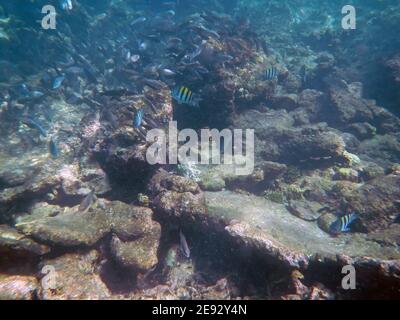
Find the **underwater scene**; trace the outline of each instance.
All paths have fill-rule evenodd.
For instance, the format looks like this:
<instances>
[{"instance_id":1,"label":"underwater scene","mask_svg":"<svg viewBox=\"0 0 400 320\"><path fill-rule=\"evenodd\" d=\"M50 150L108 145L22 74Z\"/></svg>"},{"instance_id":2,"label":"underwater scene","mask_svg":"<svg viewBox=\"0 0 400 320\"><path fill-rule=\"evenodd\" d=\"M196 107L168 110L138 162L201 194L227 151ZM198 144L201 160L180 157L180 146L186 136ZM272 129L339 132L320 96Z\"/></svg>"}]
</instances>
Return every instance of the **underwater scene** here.
<instances>
[{"instance_id":1,"label":"underwater scene","mask_svg":"<svg viewBox=\"0 0 400 320\"><path fill-rule=\"evenodd\" d=\"M0 300L321 300L400 299L400 1L394 0L54 0L0 0Z\"/></svg>"}]
</instances>

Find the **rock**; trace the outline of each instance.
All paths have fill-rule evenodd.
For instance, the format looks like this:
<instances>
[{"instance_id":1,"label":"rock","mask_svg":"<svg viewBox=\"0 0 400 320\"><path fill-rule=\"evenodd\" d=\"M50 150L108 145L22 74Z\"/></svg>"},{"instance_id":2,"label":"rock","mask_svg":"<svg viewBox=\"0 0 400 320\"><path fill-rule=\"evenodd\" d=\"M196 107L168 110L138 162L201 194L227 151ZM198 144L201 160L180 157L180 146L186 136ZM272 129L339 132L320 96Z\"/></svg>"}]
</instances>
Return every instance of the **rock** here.
<instances>
[{"instance_id":1,"label":"rock","mask_svg":"<svg viewBox=\"0 0 400 320\"><path fill-rule=\"evenodd\" d=\"M32 237L32 238L42 242L48 243L53 246L64 246L68 247L81 246L92 246L111 231L106 212L98 207L92 208L86 213L79 212L77 207L72 208L49 205L42 203L33 208L31 214L20 217L15 227L24 234Z\"/></svg>"},{"instance_id":2,"label":"rock","mask_svg":"<svg viewBox=\"0 0 400 320\"><path fill-rule=\"evenodd\" d=\"M198 194L194 195L188 192L182 193L178 193L169 191L162 193L153 200L153 204L165 219L172 218L182 218L191 220L194 218L193 214L205 213L204 202L204 197L203 193Z\"/></svg>"},{"instance_id":3,"label":"rock","mask_svg":"<svg viewBox=\"0 0 400 320\"><path fill-rule=\"evenodd\" d=\"M286 169L285 165L272 162L267 162L259 163L257 168L255 168L251 174L245 175L241 175L237 174L237 169L242 167L242 164L246 163L244 157L237 155L231 159L232 164L213 165L203 169L199 179L199 184L203 190L214 191L219 191L225 189L225 188L234 189L240 188L244 190L253 190L258 188L258 186L268 181L272 181L283 174Z\"/></svg>"},{"instance_id":4,"label":"rock","mask_svg":"<svg viewBox=\"0 0 400 320\"><path fill-rule=\"evenodd\" d=\"M369 101L369 106L374 113L374 124L377 128L377 132L381 134L389 134L398 133L399 131L400 123L400 119L392 113L382 107L377 106L375 102L376 101Z\"/></svg>"},{"instance_id":5,"label":"rock","mask_svg":"<svg viewBox=\"0 0 400 320\"><path fill-rule=\"evenodd\" d=\"M344 141L339 136L332 132L326 131L321 131L317 128L309 127L311 128L296 129L288 130L279 134L275 138L276 141L282 141L281 143L277 143L279 150L279 154L278 161L282 163L299 163L303 161L308 161L312 159L333 158L335 159L343 155L344 149Z\"/></svg>"},{"instance_id":6,"label":"rock","mask_svg":"<svg viewBox=\"0 0 400 320\"><path fill-rule=\"evenodd\" d=\"M110 246L111 246L111 252L116 261L122 266L132 268L138 271L143 272L148 271L154 267L158 263L157 254L159 237L154 239L154 238L147 236L141 237L139 240L125 241L120 240L117 236L113 236ZM161 233L160 229L158 233Z\"/></svg>"},{"instance_id":7,"label":"rock","mask_svg":"<svg viewBox=\"0 0 400 320\"><path fill-rule=\"evenodd\" d=\"M202 175L199 182L200 185L203 190L212 191L220 191L226 188L226 185L223 173L218 170L213 169L207 172Z\"/></svg>"},{"instance_id":8,"label":"rock","mask_svg":"<svg viewBox=\"0 0 400 320\"><path fill-rule=\"evenodd\" d=\"M36 299L39 285L37 279L31 276L8 276L0 275L0 300L32 300Z\"/></svg>"},{"instance_id":9,"label":"rock","mask_svg":"<svg viewBox=\"0 0 400 320\"><path fill-rule=\"evenodd\" d=\"M351 152L355 152L357 151L360 144L360 142L354 135L350 133L344 132L345 133L340 133L340 135L345 143L346 147L346 151L347 150Z\"/></svg>"},{"instance_id":10,"label":"rock","mask_svg":"<svg viewBox=\"0 0 400 320\"><path fill-rule=\"evenodd\" d=\"M19 233L17 230L10 227L6 225L0 225L0 254L5 256L10 254L12 255L16 254L20 256L32 256L43 255L51 251L47 246L38 243L27 237L23 234Z\"/></svg>"},{"instance_id":11,"label":"rock","mask_svg":"<svg viewBox=\"0 0 400 320\"><path fill-rule=\"evenodd\" d=\"M335 159L341 156L345 150L345 143L341 137L331 130L324 124L308 126L297 128L292 127L294 121L284 112L272 112L264 114L257 111L248 111L236 118L234 124L234 128L248 128L250 127L255 129L255 151L256 165L262 161L273 161L285 164L298 164L304 162L308 162L313 159L319 159L323 160L324 158Z\"/></svg>"},{"instance_id":12,"label":"rock","mask_svg":"<svg viewBox=\"0 0 400 320\"><path fill-rule=\"evenodd\" d=\"M41 287L39 298L45 300L88 300L111 299L111 293L101 278L99 272L99 253L94 250L84 253L69 253L53 259L46 259L40 266L41 271L46 265L55 269L51 276L53 281L54 288L42 286L47 283L44 279L50 275L48 274L41 279L42 289Z\"/></svg>"},{"instance_id":13,"label":"rock","mask_svg":"<svg viewBox=\"0 0 400 320\"><path fill-rule=\"evenodd\" d=\"M131 206L120 202L113 202L113 204L110 221L111 227L114 234L110 245L112 254L116 261L124 267L129 267L141 272L147 271L154 267L158 262L157 256L161 234L161 228L158 222L152 221L152 210L148 208Z\"/></svg>"},{"instance_id":14,"label":"rock","mask_svg":"<svg viewBox=\"0 0 400 320\"><path fill-rule=\"evenodd\" d=\"M162 182L161 186L169 190L181 193L186 192L190 192L194 194L201 192L197 183L187 178L178 176L171 175L166 177Z\"/></svg>"},{"instance_id":15,"label":"rock","mask_svg":"<svg viewBox=\"0 0 400 320\"><path fill-rule=\"evenodd\" d=\"M400 257L400 253L392 247L387 247L383 251L381 245L367 240L368 236L360 233L339 235L339 237L332 237L320 229L316 223L303 221L292 215L283 205L274 203L258 197L242 195L226 191L224 192L206 192L207 215L201 220L194 221L207 221L210 228L210 222L226 225L225 230L242 246L255 249L283 264L298 268L305 268L310 261L310 257L316 255L327 257L338 254L343 254L356 257L367 256L385 259Z\"/></svg>"},{"instance_id":16,"label":"rock","mask_svg":"<svg viewBox=\"0 0 400 320\"><path fill-rule=\"evenodd\" d=\"M61 178L61 187L64 195L71 196L83 196L88 193L88 190L93 191L98 195L103 194L111 190L109 183L108 178L106 174L100 167L93 164L88 164L80 165L76 164L66 165L61 168L58 173Z\"/></svg>"},{"instance_id":17,"label":"rock","mask_svg":"<svg viewBox=\"0 0 400 320\"><path fill-rule=\"evenodd\" d=\"M347 165L349 167L354 167L358 166L361 162L360 158L356 155L346 151L344 151L342 157L341 161L342 159L343 164Z\"/></svg>"},{"instance_id":18,"label":"rock","mask_svg":"<svg viewBox=\"0 0 400 320\"><path fill-rule=\"evenodd\" d=\"M306 221L316 221L321 215L322 214L318 211L324 207L320 204L316 202L312 202L291 200L286 207L288 211L297 217L302 219Z\"/></svg>"},{"instance_id":19,"label":"rock","mask_svg":"<svg viewBox=\"0 0 400 320\"><path fill-rule=\"evenodd\" d=\"M376 129L377 133L381 134L390 133L394 133L399 131L400 119L387 110L379 106L377 106L375 101L361 98L359 93L359 89L356 90L342 80L339 86L335 80L330 86L330 107L327 119L328 123L334 126L347 127L351 124L358 123L368 123L373 125ZM361 133L359 125L355 127L356 132L359 132L363 137L365 134L370 135L375 131L372 127L368 128L362 128Z\"/></svg>"},{"instance_id":20,"label":"rock","mask_svg":"<svg viewBox=\"0 0 400 320\"><path fill-rule=\"evenodd\" d=\"M204 213L205 208L204 205L204 196L203 192L197 192L198 188L195 188L197 193L186 192L177 192L162 186L168 186L163 180L170 180L172 175L160 169L151 179L148 186L148 190L154 197L153 204L157 212L161 214L160 219L181 218L192 220L193 218L193 214L199 214ZM183 184L181 188L174 187L175 190L187 190L184 185L192 185L193 182L190 179L184 178L182 179L175 179L175 181L179 181Z\"/></svg>"},{"instance_id":21,"label":"rock","mask_svg":"<svg viewBox=\"0 0 400 320\"><path fill-rule=\"evenodd\" d=\"M203 290L202 290L200 294L202 299L209 300L229 300L232 298L231 295L231 289L230 289L228 280L225 278L221 278L223 279L218 280L216 284L212 286L208 287Z\"/></svg>"},{"instance_id":22,"label":"rock","mask_svg":"<svg viewBox=\"0 0 400 320\"><path fill-rule=\"evenodd\" d=\"M358 171L350 168L338 168L336 172L334 178L336 180L344 180L353 182L357 182L360 180L360 176Z\"/></svg>"},{"instance_id":23,"label":"rock","mask_svg":"<svg viewBox=\"0 0 400 320\"><path fill-rule=\"evenodd\" d=\"M176 290L178 288L184 287L188 286L193 279L195 272L195 268L192 261L188 260L180 260L179 262L174 264L173 266L168 269L166 276L166 283L170 286L172 290Z\"/></svg>"},{"instance_id":24,"label":"rock","mask_svg":"<svg viewBox=\"0 0 400 320\"><path fill-rule=\"evenodd\" d=\"M370 124L366 122L362 123L354 123L349 126L348 129L349 132L354 134L358 139L363 140L371 138L376 134L377 130L375 127Z\"/></svg>"},{"instance_id":25,"label":"rock","mask_svg":"<svg viewBox=\"0 0 400 320\"><path fill-rule=\"evenodd\" d=\"M345 198L350 208L359 213L363 224L367 229L369 231L374 231L383 228L387 228L392 221L390 216L398 212L398 207L393 200L400 197L400 175L389 174L391 175L382 176L367 182L349 194L345 195Z\"/></svg>"},{"instance_id":26,"label":"rock","mask_svg":"<svg viewBox=\"0 0 400 320\"><path fill-rule=\"evenodd\" d=\"M268 181L271 181L276 179L287 173L288 169L288 167L284 164L268 161L266 161L259 164L262 169L263 169L264 175L264 179Z\"/></svg>"},{"instance_id":27,"label":"rock","mask_svg":"<svg viewBox=\"0 0 400 320\"><path fill-rule=\"evenodd\" d=\"M282 95L277 95L273 97L270 106L275 109L284 109L288 111L290 111L296 109L298 105L298 96L295 94L286 94Z\"/></svg>"},{"instance_id":28,"label":"rock","mask_svg":"<svg viewBox=\"0 0 400 320\"><path fill-rule=\"evenodd\" d=\"M380 177L378 176L382 176L385 174L385 170L383 168L376 164L372 162L369 163L362 167L362 176L364 180L368 181Z\"/></svg>"},{"instance_id":29,"label":"rock","mask_svg":"<svg viewBox=\"0 0 400 320\"><path fill-rule=\"evenodd\" d=\"M158 125L157 129L166 129L166 123L171 120L173 111L170 90L163 87L162 89L146 91L146 98L142 95L134 95L122 99L121 103L114 104L113 112L112 116L114 125L112 129L106 129L102 127L99 134L97 134L93 148L93 154L107 174L120 181L125 181L131 172L135 172L135 174L142 177L146 177L153 168L146 160L146 155L147 147L145 141L148 125L144 131L136 130L132 127L132 120L137 108L144 108L149 111L147 117ZM135 108L126 108L126 100L130 99L135 101ZM109 118L102 121L109 122ZM127 182L132 183L132 181Z\"/></svg>"},{"instance_id":30,"label":"rock","mask_svg":"<svg viewBox=\"0 0 400 320\"><path fill-rule=\"evenodd\" d=\"M400 143L398 137L394 135L378 135L371 139L362 142L358 149L359 154L367 155L371 160L381 166L386 167L394 163L400 163Z\"/></svg>"},{"instance_id":31,"label":"rock","mask_svg":"<svg viewBox=\"0 0 400 320\"><path fill-rule=\"evenodd\" d=\"M24 199L29 198L33 196L37 196L41 194L44 194L60 183L60 178L54 173L36 173L28 178L22 185L3 189L0 193L0 203L8 203L24 198Z\"/></svg>"},{"instance_id":32,"label":"rock","mask_svg":"<svg viewBox=\"0 0 400 320\"><path fill-rule=\"evenodd\" d=\"M318 220L318 226L324 231L329 234L331 233L330 231L330 227L333 222L337 221L338 217L336 215L327 213L328 214L321 215L319 219Z\"/></svg>"},{"instance_id":33,"label":"rock","mask_svg":"<svg viewBox=\"0 0 400 320\"><path fill-rule=\"evenodd\" d=\"M337 121L341 125L348 125L349 123L364 122L372 122L374 115L370 109L368 103L364 100L357 97L348 89L340 89L336 88L331 90L330 94L331 110L332 114L334 118L330 121Z\"/></svg>"},{"instance_id":34,"label":"rock","mask_svg":"<svg viewBox=\"0 0 400 320\"><path fill-rule=\"evenodd\" d=\"M307 90L303 90L299 96L299 102L298 100L299 109L304 109L306 112L309 119L311 123L317 122L320 118L320 113L324 110L324 106L327 104L326 97L323 92L318 91L310 89L305 89Z\"/></svg>"},{"instance_id":35,"label":"rock","mask_svg":"<svg viewBox=\"0 0 400 320\"><path fill-rule=\"evenodd\" d=\"M395 81L400 82L400 54L397 55L392 58L387 61L386 60L386 65L392 70Z\"/></svg>"}]
</instances>

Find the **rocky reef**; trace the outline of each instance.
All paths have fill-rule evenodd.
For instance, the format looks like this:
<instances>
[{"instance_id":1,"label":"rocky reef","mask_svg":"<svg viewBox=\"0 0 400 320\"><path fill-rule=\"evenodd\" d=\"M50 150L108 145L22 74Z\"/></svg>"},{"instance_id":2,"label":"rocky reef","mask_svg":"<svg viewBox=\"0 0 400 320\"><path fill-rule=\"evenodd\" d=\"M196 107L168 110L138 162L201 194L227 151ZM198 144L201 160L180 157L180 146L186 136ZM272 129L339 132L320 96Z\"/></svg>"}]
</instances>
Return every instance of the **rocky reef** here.
<instances>
[{"instance_id":1,"label":"rocky reef","mask_svg":"<svg viewBox=\"0 0 400 320\"><path fill-rule=\"evenodd\" d=\"M192 5L158 9L156 14L147 6L139 7L110 0L100 9L78 0L71 12L61 12L58 31L50 35L43 30L34 31L33 22L8 3L0 12L0 89L0 299L297 299L310 300L400 298L400 227L398 215L400 204L400 120L396 107L399 103L400 52L382 40L373 41L375 45L365 48L360 38L335 27L337 8L331 3L313 4L297 10L300 1L288 1L236 1L209 1L209 10ZM151 129L166 130L170 120L176 120L179 128L254 129L254 171L246 176L236 175L235 166L243 160L240 155L231 156L234 164L150 164L145 156L152 141L147 141L147 134ZM387 8L368 10L360 18L372 31L361 31L374 40L379 32L400 26L400 16ZM357 273L357 289L342 289L342 267L353 265ZM198 100L198 108L178 99L173 93L176 86L185 86ZM358 216L347 232L332 233L332 225L352 212ZM369 80L374 67L381 70L387 84L384 88ZM358 63L352 63L351 50L365 54ZM29 38L42 40L41 46L26 47ZM45 60L38 52L51 47ZM276 77L265 76L268 69L276 73ZM32 1L27 10L40 2ZM35 64L26 64L36 56ZM370 24L380 25L377 31Z\"/></svg>"}]
</instances>

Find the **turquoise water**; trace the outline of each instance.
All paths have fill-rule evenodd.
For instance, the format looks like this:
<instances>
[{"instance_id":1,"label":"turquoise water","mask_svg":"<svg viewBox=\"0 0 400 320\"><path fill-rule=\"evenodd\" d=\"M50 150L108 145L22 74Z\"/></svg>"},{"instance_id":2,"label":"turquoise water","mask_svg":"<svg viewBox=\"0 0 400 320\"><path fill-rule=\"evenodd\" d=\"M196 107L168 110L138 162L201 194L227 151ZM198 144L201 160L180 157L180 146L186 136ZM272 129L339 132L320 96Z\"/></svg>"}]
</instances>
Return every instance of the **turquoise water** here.
<instances>
[{"instance_id":1,"label":"turquoise water","mask_svg":"<svg viewBox=\"0 0 400 320\"><path fill-rule=\"evenodd\" d=\"M193 1L41 0L0 1L0 298L9 299L334 299L399 299L400 245L399 206L400 188L400 6L398 1L204 0ZM347 286L343 284L344 267L353 272ZM205 157L212 148L212 161Z\"/></svg>"}]
</instances>

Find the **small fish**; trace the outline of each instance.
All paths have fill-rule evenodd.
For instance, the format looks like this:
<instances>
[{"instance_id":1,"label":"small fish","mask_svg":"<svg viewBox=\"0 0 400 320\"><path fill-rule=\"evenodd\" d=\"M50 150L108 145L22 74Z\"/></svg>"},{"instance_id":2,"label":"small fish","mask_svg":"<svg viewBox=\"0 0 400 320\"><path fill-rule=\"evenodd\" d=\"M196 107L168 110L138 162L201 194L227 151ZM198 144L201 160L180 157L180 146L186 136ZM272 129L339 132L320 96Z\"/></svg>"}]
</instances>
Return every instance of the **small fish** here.
<instances>
[{"instance_id":1,"label":"small fish","mask_svg":"<svg viewBox=\"0 0 400 320\"><path fill-rule=\"evenodd\" d=\"M143 120L144 114L144 109L139 109L135 114L133 124L135 128L139 128L141 125Z\"/></svg>"},{"instance_id":2,"label":"small fish","mask_svg":"<svg viewBox=\"0 0 400 320\"><path fill-rule=\"evenodd\" d=\"M398 214L397 215L394 219L392 223L399 224L400 224L400 213Z\"/></svg>"},{"instance_id":3,"label":"small fish","mask_svg":"<svg viewBox=\"0 0 400 320\"><path fill-rule=\"evenodd\" d=\"M27 118L22 120L22 124L23 123L29 127L33 129L34 129L38 130L41 136L46 137L47 133L46 130L33 118L29 117Z\"/></svg>"},{"instance_id":4,"label":"small fish","mask_svg":"<svg viewBox=\"0 0 400 320\"><path fill-rule=\"evenodd\" d=\"M350 213L352 214L347 214L341 217L340 217L334 222L330 225L329 229L332 234L336 235L341 233L342 232L349 232L350 230L350 226L355 220L359 218L359 216L355 213Z\"/></svg>"},{"instance_id":5,"label":"small fish","mask_svg":"<svg viewBox=\"0 0 400 320\"><path fill-rule=\"evenodd\" d=\"M183 253L186 258L190 258L190 250L188 244L184 235L181 230L179 234L180 236L180 249L182 253Z\"/></svg>"},{"instance_id":6,"label":"small fish","mask_svg":"<svg viewBox=\"0 0 400 320\"><path fill-rule=\"evenodd\" d=\"M177 73L172 70L167 68L162 68L164 69L160 69L159 72L161 74L168 77L175 76L176 74Z\"/></svg>"},{"instance_id":7,"label":"small fish","mask_svg":"<svg viewBox=\"0 0 400 320\"><path fill-rule=\"evenodd\" d=\"M78 211L82 213L86 213L91 207L94 203L97 198L93 190L92 191L88 193L82 201L79 206Z\"/></svg>"},{"instance_id":8,"label":"small fish","mask_svg":"<svg viewBox=\"0 0 400 320\"><path fill-rule=\"evenodd\" d=\"M139 44L139 51L142 52L146 51L148 49L149 45L150 44L146 41L142 42Z\"/></svg>"},{"instance_id":9,"label":"small fish","mask_svg":"<svg viewBox=\"0 0 400 320\"><path fill-rule=\"evenodd\" d=\"M179 104L187 104L189 105L198 107L199 100L195 98L193 92L185 86L181 86L174 89L173 88L171 95L178 103Z\"/></svg>"},{"instance_id":10,"label":"small fish","mask_svg":"<svg viewBox=\"0 0 400 320\"><path fill-rule=\"evenodd\" d=\"M164 14L170 17L174 17L176 14L174 10L169 10Z\"/></svg>"},{"instance_id":11,"label":"small fish","mask_svg":"<svg viewBox=\"0 0 400 320\"><path fill-rule=\"evenodd\" d=\"M36 99L40 98L44 96L44 93L40 91L35 90L31 92L30 97Z\"/></svg>"},{"instance_id":12,"label":"small fish","mask_svg":"<svg viewBox=\"0 0 400 320\"><path fill-rule=\"evenodd\" d=\"M135 25L143 23L147 21L146 17L142 16L140 17L139 17L131 22L130 26L135 26Z\"/></svg>"},{"instance_id":13,"label":"small fish","mask_svg":"<svg viewBox=\"0 0 400 320\"><path fill-rule=\"evenodd\" d=\"M59 155L59 151L57 146L54 140L52 139L54 138L51 138L49 144L49 149L50 153L53 158L57 158Z\"/></svg>"},{"instance_id":14,"label":"small fish","mask_svg":"<svg viewBox=\"0 0 400 320\"><path fill-rule=\"evenodd\" d=\"M275 67L271 67L266 70L265 75L267 80L272 80L278 77L278 71Z\"/></svg>"},{"instance_id":15,"label":"small fish","mask_svg":"<svg viewBox=\"0 0 400 320\"><path fill-rule=\"evenodd\" d=\"M52 86L52 89L56 90L56 89L60 88L62 84L65 79L65 77L63 76L59 76L55 78Z\"/></svg>"},{"instance_id":16,"label":"small fish","mask_svg":"<svg viewBox=\"0 0 400 320\"><path fill-rule=\"evenodd\" d=\"M19 94L23 97L29 97L30 95L30 91L25 83L21 83L23 84L19 85L17 89Z\"/></svg>"},{"instance_id":17,"label":"small fish","mask_svg":"<svg viewBox=\"0 0 400 320\"><path fill-rule=\"evenodd\" d=\"M300 73L299 73L302 84L303 86L307 81L307 67L304 65L303 65L300 70Z\"/></svg>"},{"instance_id":18,"label":"small fish","mask_svg":"<svg viewBox=\"0 0 400 320\"><path fill-rule=\"evenodd\" d=\"M81 68L76 66L72 66L65 69L65 72L68 74L75 75L79 75L84 73L84 70Z\"/></svg>"},{"instance_id":19,"label":"small fish","mask_svg":"<svg viewBox=\"0 0 400 320\"><path fill-rule=\"evenodd\" d=\"M66 11L69 11L73 9L72 0L60 0L59 2L62 9Z\"/></svg>"},{"instance_id":20,"label":"small fish","mask_svg":"<svg viewBox=\"0 0 400 320\"><path fill-rule=\"evenodd\" d=\"M128 61L129 61L131 57L131 53L129 49L123 48L122 51L122 58Z\"/></svg>"},{"instance_id":21,"label":"small fish","mask_svg":"<svg viewBox=\"0 0 400 320\"><path fill-rule=\"evenodd\" d=\"M140 59L140 55L136 54L134 56L133 54L130 58L130 62L135 63L139 61Z\"/></svg>"}]
</instances>

